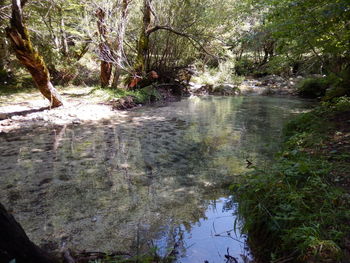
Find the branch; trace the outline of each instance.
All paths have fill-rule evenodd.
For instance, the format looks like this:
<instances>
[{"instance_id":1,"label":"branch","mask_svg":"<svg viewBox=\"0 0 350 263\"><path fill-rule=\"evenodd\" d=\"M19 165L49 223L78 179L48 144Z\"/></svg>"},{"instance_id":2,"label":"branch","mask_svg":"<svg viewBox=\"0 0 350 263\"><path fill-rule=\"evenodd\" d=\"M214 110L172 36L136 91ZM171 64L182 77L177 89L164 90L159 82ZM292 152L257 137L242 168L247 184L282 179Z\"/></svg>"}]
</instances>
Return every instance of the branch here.
<instances>
[{"instance_id":1,"label":"branch","mask_svg":"<svg viewBox=\"0 0 350 263\"><path fill-rule=\"evenodd\" d=\"M27 34L25 33L23 21L22 8L23 7L27 0L23 0L21 3L21 0L12 0L12 16L10 22L12 30L13 29L14 29L21 35L22 39L27 40Z\"/></svg>"},{"instance_id":2,"label":"branch","mask_svg":"<svg viewBox=\"0 0 350 263\"><path fill-rule=\"evenodd\" d=\"M26 3L28 0L21 0L21 7L23 8Z\"/></svg>"},{"instance_id":3,"label":"branch","mask_svg":"<svg viewBox=\"0 0 350 263\"><path fill-rule=\"evenodd\" d=\"M148 5L149 3L149 8L154 17L156 23L159 23L159 19L155 11L153 6L151 5L151 1L149 1Z\"/></svg>"},{"instance_id":4,"label":"branch","mask_svg":"<svg viewBox=\"0 0 350 263\"><path fill-rule=\"evenodd\" d=\"M220 58L208 52L202 44L196 39L192 36L188 34L178 31L169 26L163 26L157 25L155 26L150 28L146 30L146 34L149 36L153 33L159 30L166 30L175 34L186 38L190 40L191 44L196 48L201 50L208 55L216 59L220 59ZM196 43L198 46L198 47L195 45Z\"/></svg>"}]
</instances>

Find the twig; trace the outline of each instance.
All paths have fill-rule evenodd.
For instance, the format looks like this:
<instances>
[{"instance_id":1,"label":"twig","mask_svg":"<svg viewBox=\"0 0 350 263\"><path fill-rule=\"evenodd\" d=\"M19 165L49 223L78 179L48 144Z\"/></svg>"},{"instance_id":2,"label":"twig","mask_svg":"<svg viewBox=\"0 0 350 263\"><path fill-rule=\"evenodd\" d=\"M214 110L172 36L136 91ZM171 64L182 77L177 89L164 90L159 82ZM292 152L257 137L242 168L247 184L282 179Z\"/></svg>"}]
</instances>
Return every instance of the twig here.
<instances>
[{"instance_id":1,"label":"twig","mask_svg":"<svg viewBox=\"0 0 350 263\"><path fill-rule=\"evenodd\" d=\"M226 260L227 259L226 263L231 263L235 262L233 263L238 263L237 259L229 254L229 248L227 248L227 255L225 255Z\"/></svg>"}]
</instances>

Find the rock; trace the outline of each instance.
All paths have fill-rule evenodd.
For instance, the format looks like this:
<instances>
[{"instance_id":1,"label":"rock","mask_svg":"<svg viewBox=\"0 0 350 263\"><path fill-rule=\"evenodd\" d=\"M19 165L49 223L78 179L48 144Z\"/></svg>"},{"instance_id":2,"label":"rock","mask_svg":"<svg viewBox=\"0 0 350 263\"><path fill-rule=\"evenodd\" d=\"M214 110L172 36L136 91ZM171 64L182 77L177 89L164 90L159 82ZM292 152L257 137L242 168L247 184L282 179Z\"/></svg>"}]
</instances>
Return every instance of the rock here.
<instances>
[{"instance_id":1,"label":"rock","mask_svg":"<svg viewBox=\"0 0 350 263\"><path fill-rule=\"evenodd\" d=\"M200 96L207 95L209 94L213 87L213 86L208 84L204 85L201 84L197 84L193 87L192 85L192 89L190 86L190 93L193 95Z\"/></svg>"},{"instance_id":2,"label":"rock","mask_svg":"<svg viewBox=\"0 0 350 263\"><path fill-rule=\"evenodd\" d=\"M0 113L0 120L3 120L8 118L7 114L5 113Z\"/></svg>"},{"instance_id":3,"label":"rock","mask_svg":"<svg viewBox=\"0 0 350 263\"><path fill-rule=\"evenodd\" d=\"M189 82L188 86L190 90L195 90L199 89L204 85L196 83L192 82Z\"/></svg>"},{"instance_id":4,"label":"rock","mask_svg":"<svg viewBox=\"0 0 350 263\"><path fill-rule=\"evenodd\" d=\"M135 102L135 98L132 96L126 96L124 97L119 99L113 102L112 108L115 110L124 110L132 108L137 106L137 104Z\"/></svg>"},{"instance_id":5,"label":"rock","mask_svg":"<svg viewBox=\"0 0 350 263\"><path fill-rule=\"evenodd\" d=\"M239 88L236 86L232 84L219 84L221 85L214 86L214 87L210 93L211 94L217 95L221 95L226 96L235 95L239 94Z\"/></svg>"},{"instance_id":6,"label":"rock","mask_svg":"<svg viewBox=\"0 0 350 263\"><path fill-rule=\"evenodd\" d=\"M77 124L81 124L81 120L79 119L74 119L72 122L72 124L79 125Z\"/></svg>"}]
</instances>

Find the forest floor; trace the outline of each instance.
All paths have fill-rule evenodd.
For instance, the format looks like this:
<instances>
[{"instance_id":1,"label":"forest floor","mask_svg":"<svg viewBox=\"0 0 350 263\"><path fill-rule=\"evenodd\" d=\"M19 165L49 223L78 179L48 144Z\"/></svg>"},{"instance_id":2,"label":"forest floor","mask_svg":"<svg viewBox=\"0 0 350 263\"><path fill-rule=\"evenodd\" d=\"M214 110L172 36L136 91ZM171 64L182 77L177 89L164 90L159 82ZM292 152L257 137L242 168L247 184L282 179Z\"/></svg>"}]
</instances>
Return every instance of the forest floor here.
<instances>
[{"instance_id":1,"label":"forest floor","mask_svg":"<svg viewBox=\"0 0 350 263\"><path fill-rule=\"evenodd\" d=\"M50 109L48 101L36 90L24 93L18 93L0 96L0 133L35 126L59 125L70 124L78 124L82 122L96 121L100 120L107 119L118 114L122 116L123 112L117 112L112 109L109 96L99 92L93 92L93 88L70 87L59 90L65 105L57 108Z\"/></svg>"}]
</instances>

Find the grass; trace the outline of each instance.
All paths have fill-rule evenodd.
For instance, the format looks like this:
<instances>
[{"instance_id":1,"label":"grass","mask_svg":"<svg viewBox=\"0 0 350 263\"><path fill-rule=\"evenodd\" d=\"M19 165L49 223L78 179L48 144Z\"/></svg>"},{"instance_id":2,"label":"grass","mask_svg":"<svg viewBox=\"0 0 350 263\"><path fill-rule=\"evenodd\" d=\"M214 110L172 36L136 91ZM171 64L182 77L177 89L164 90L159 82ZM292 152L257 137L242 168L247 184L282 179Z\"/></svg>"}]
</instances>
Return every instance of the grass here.
<instances>
[{"instance_id":1,"label":"grass","mask_svg":"<svg viewBox=\"0 0 350 263\"><path fill-rule=\"evenodd\" d=\"M344 256L343 252L346 245L345 239L350 233L350 210L349 185L339 183L339 180L349 178L350 167L348 150L345 146L350 144L349 135L350 98L344 97L330 103L324 103L313 111L301 115L289 123L284 129L285 139L283 149L276 158L275 162L270 167L260 168L256 167L252 172L245 175L242 183L231 187L236 192L239 203L239 214L244 223L243 231L249 234L249 242L256 257L264 262L339 262Z\"/></svg>"},{"instance_id":2,"label":"grass","mask_svg":"<svg viewBox=\"0 0 350 263\"><path fill-rule=\"evenodd\" d=\"M131 96L135 98L135 103L140 104L144 104L149 103L153 101L158 100L162 97L161 96L154 86L151 85L137 90L117 89L107 89L97 88L93 89L92 93L93 95L98 97L105 101L109 101L109 100L122 98L127 96Z\"/></svg>"}]
</instances>

